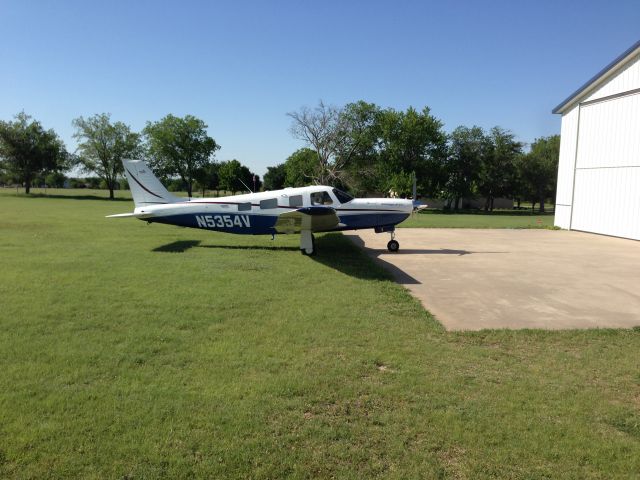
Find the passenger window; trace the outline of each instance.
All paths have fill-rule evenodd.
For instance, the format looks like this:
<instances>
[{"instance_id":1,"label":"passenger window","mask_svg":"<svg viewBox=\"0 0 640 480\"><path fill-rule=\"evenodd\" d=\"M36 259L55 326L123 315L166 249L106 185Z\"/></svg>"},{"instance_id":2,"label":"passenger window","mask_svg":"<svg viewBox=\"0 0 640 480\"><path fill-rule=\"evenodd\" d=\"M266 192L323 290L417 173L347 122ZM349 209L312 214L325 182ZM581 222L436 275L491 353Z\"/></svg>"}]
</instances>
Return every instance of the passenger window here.
<instances>
[{"instance_id":1,"label":"passenger window","mask_svg":"<svg viewBox=\"0 0 640 480\"><path fill-rule=\"evenodd\" d=\"M302 195L295 195L289 197L289 206L292 207L299 207L303 206L303 202Z\"/></svg>"},{"instance_id":2,"label":"passenger window","mask_svg":"<svg viewBox=\"0 0 640 480\"><path fill-rule=\"evenodd\" d=\"M325 190L320 192L315 192L311 194L311 205L332 205L333 202L329 194Z\"/></svg>"},{"instance_id":3,"label":"passenger window","mask_svg":"<svg viewBox=\"0 0 640 480\"><path fill-rule=\"evenodd\" d=\"M260 209L272 209L277 208L277 200L278 199L274 198L273 199L269 199L263 200L260 201Z\"/></svg>"},{"instance_id":4,"label":"passenger window","mask_svg":"<svg viewBox=\"0 0 640 480\"><path fill-rule=\"evenodd\" d=\"M238 211L250 211L252 207L252 204L248 202L246 203L241 203L237 204L237 207Z\"/></svg>"}]
</instances>

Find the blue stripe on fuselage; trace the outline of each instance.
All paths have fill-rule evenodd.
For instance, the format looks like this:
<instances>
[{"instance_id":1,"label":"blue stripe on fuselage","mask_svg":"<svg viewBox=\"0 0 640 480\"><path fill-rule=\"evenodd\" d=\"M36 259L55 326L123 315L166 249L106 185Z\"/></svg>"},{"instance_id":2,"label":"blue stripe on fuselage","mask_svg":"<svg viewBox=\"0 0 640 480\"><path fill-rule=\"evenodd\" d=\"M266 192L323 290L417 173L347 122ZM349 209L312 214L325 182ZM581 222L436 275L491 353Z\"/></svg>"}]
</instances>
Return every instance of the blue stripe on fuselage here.
<instances>
[{"instance_id":1,"label":"blue stripe on fuselage","mask_svg":"<svg viewBox=\"0 0 640 480\"><path fill-rule=\"evenodd\" d=\"M274 227L279 217L275 215L262 215L235 213L219 213L203 212L147 218L147 221L193 228L199 228L236 234L272 234L277 233ZM341 225L327 231L373 228L379 226L395 225L407 219L410 214L396 212L341 215L338 210Z\"/></svg>"}]
</instances>

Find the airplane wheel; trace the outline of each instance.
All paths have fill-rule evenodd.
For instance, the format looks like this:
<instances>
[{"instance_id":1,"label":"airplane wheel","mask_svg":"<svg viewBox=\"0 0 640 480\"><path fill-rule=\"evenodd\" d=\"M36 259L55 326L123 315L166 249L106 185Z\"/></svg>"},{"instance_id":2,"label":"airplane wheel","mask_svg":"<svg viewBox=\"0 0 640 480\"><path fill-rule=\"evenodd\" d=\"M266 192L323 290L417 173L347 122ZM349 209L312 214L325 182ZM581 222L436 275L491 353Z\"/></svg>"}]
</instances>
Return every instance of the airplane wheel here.
<instances>
[{"instance_id":1,"label":"airplane wheel","mask_svg":"<svg viewBox=\"0 0 640 480\"><path fill-rule=\"evenodd\" d=\"M399 244L396 240L392 240L388 242L387 247L390 252L397 252L399 249Z\"/></svg>"}]
</instances>

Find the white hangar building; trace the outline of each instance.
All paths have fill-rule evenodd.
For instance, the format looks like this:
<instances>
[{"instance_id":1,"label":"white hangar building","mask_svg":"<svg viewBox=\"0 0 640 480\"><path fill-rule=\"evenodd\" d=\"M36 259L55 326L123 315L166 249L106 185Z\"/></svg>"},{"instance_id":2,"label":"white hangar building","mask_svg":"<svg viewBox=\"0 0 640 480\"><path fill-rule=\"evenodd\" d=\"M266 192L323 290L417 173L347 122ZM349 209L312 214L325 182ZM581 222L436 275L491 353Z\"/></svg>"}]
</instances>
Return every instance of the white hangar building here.
<instances>
[{"instance_id":1,"label":"white hangar building","mask_svg":"<svg viewBox=\"0 0 640 480\"><path fill-rule=\"evenodd\" d=\"M640 40L612 62L554 109L553 113L562 115L560 152L555 213L555 223L558 227L640 240Z\"/></svg>"}]
</instances>

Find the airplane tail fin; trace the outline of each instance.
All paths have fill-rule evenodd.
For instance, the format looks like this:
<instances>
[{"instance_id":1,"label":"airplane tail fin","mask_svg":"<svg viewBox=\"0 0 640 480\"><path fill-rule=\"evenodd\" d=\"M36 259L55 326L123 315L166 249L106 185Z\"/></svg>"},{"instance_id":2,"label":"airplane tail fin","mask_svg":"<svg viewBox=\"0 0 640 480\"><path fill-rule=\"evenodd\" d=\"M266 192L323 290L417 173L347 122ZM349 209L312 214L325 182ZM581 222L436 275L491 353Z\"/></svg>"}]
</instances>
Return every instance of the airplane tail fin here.
<instances>
[{"instance_id":1,"label":"airplane tail fin","mask_svg":"<svg viewBox=\"0 0 640 480\"><path fill-rule=\"evenodd\" d=\"M172 203L182 200L168 192L144 161L138 160L123 160L124 172L128 182L133 198L136 207L142 207L150 205Z\"/></svg>"}]
</instances>

